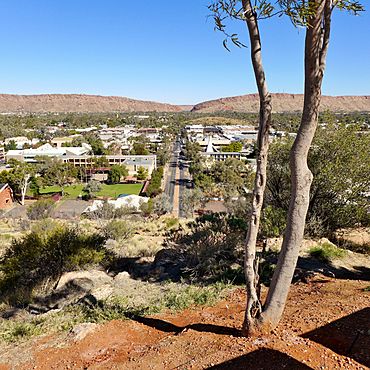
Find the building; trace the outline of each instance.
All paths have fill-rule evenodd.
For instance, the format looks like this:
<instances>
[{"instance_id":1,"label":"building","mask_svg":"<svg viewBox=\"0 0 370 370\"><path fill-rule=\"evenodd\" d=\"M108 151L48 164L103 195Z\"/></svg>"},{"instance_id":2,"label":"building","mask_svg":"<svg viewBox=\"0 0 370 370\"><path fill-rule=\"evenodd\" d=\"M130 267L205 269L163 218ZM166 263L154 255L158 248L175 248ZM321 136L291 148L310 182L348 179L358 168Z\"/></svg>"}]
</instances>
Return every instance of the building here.
<instances>
[{"instance_id":1,"label":"building","mask_svg":"<svg viewBox=\"0 0 370 370\"><path fill-rule=\"evenodd\" d=\"M9 185L7 184L1 184L0 182L0 209L3 209L11 207L13 203L14 199L13 192Z\"/></svg>"},{"instance_id":2,"label":"building","mask_svg":"<svg viewBox=\"0 0 370 370\"><path fill-rule=\"evenodd\" d=\"M84 155L80 156L66 155L61 159L66 163L70 163L77 167L84 167L89 168L94 167L94 164L97 158L101 158L103 157L109 162L109 166L116 165L125 165L129 171L129 175L135 175L139 167L142 167L148 170L149 176L157 166L157 159L156 155L114 155L98 156Z\"/></svg>"},{"instance_id":3,"label":"building","mask_svg":"<svg viewBox=\"0 0 370 370\"><path fill-rule=\"evenodd\" d=\"M77 134L75 135L70 136L66 137L56 137L51 140L52 147L53 146L59 148L63 147L64 144L70 144L72 143L74 139L83 137L82 136L82 135Z\"/></svg>"},{"instance_id":4,"label":"building","mask_svg":"<svg viewBox=\"0 0 370 370\"><path fill-rule=\"evenodd\" d=\"M10 150L6 153L5 157L7 162L11 159L15 159L22 162L33 163L37 163L38 160L37 157L48 157L59 158L61 159L66 156L81 156L90 153L91 149L90 145L83 143L81 147L62 147L56 148L51 145L47 143L35 149Z\"/></svg>"}]
</instances>

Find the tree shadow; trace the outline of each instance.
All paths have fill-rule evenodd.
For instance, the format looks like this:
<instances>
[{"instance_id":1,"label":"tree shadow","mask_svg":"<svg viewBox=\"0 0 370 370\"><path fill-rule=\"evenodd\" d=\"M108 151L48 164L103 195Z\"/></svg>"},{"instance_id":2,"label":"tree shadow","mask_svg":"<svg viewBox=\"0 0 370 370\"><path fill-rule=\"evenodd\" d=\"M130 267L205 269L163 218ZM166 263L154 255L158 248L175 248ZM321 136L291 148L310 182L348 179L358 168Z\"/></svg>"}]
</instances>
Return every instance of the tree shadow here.
<instances>
[{"instance_id":1,"label":"tree shadow","mask_svg":"<svg viewBox=\"0 0 370 370\"><path fill-rule=\"evenodd\" d=\"M266 348L262 348L247 354L222 363L208 368L210 370L235 370L240 369L247 370L245 369L262 370L282 369L293 370L310 370L312 368L296 360L288 355L275 350Z\"/></svg>"},{"instance_id":2,"label":"tree shadow","mask_svg":"<svg viewBox=\"0 0 370 370\"><path fill-rule=\"evenodd\" d=\"M328 348L341 355L347 356L368 367L370 367L370 308L365 308L314 330L304 334L302 336L320 344Z\"/></svg>"},{"instance_id":3,"label":"tree shadow","mask_svg":"<svg viewBox=\"0 0 370 370\"><path fill-rule=\"evenodd\" d=\"M370 281L370 268L366 266L353 266L353 270L350 270L344 267L335 267L329 263L325 263L315 258L311 257L299 257L297 267L302 269L308 271L318 272L326 276L330 277L334 277L338 279L363 280Z\"/></svg>"},{"instance_id":4,"label":"tree shadow","mask_svg":"<svg viewBox=\"0 0 370 370\"><path fill-rule=\"evenodd\" d=\"M199 332L205 332L236 337L242 337L241 332L239 329L228 327L210 324L197 323L195 324L190 324L182 327L160 319L134 315L130 318L135 321L163 332L179 334L185 331L190 329Z\"/></svg>"}]
</instances>

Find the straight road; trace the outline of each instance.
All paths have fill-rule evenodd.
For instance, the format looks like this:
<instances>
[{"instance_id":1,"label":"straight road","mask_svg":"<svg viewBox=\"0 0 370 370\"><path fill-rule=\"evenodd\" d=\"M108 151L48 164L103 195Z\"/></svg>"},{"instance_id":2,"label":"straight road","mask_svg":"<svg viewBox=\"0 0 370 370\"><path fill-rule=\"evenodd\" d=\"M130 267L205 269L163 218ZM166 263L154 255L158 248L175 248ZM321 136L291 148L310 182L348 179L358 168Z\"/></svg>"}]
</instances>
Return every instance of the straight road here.
<instances>
[{"instance_id":1,"label":"straight road","mask_svg":"<svg viewBox=\"0 0 370 370\"><path fill-rule=\"evenodd\" d=\"M174 209L174 198L175 194L176 178L176 174L178 167L178 161L180 148L180 144L177 140L173 146L173 150L171 158L169 164L166 178L165 191L165 192L168 196L170 201L172 212L177 211L175 210Z\"/></svg>"},{"instance_id":2,"label":"straight road","mask_svg":"<svg viewBox=\"0 0 370 370\"><path fill-rule=\"evenodd\" d=\"M189 175L188 170L188 165L187 161L180 157L181 145L178 139L173 146L173 151L169 165L167 174L166 179L165 192L169 197L172 209L172 212L175 217L186 217L184 210L183 203L183 197L185 189L191 184Z\"/></svg>"}]
</instances>

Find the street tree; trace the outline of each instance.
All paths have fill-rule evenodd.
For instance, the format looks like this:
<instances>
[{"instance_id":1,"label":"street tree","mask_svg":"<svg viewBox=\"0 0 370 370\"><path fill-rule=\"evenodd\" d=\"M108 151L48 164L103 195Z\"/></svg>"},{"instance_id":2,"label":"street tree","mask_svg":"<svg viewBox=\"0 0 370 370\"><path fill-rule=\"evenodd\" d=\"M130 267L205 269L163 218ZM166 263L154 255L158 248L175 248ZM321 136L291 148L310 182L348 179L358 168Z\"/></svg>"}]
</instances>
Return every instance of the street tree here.
<instances>
[{"instance_id":1,"label":"street tree","mask_svg":"<svg viewBox=\"0 0 370 370\"><path fill-rule=\"evenodd\" d=\"M335 8L357 13L363 10L362 4L354 0L315 0L311 1L289 0L267 1L258 0L253 2L249 0L216 0L208 7L213 12L216 28L226 34L224 45L227 49L227 42L231 40L237 46L243 46L236 34L227 34L225 22L226 18L237 19L246 22L250 37L251 57L260 98L260 118L257 145L257 170L248 233L245 248L245 271L247 290L247 303L243 331L247 335L265 332L277 326L284 309L304 233L305 221L309 203L309 194L313 176L307 164L307 157L317 126L322 84L326 63L326 59L330 37L332 13ZM261 41L258 20L271 17L274 15L287 15L294 25L305 28L305 80L303 113L297 135L290 154L291 186L291 194L285 234L282 247L265 303L262 307L258 291L258 277L256 257L256 242L266 182L266 175L268 140L268 131L271 121L271 97L268 92L261 57Z\"/></svg>"}]
</instances>

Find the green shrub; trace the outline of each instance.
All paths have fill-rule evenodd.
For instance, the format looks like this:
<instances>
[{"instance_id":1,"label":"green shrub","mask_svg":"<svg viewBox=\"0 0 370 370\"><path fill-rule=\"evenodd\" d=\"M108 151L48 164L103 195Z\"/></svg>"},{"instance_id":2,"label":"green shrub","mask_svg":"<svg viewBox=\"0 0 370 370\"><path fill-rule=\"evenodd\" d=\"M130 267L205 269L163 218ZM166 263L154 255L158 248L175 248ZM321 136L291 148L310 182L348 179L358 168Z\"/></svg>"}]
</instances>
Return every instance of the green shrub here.
<instances>
[{"instance_id":1,"label":"green shrub","mask_svg":"<svg viewBox=\"0 0 370 370\"><path fill-rule=\"evenodd\" d=\"M54 207L54 203L52 200L46 199L44 200L39 200L34 203L30 206L28 207L27 212L28 218L32 220L40 220L49 217Z\"/></svg>"},{"instance_id":2,"label":"green shrub","mask_svg":"<svg viewBox=\"0 0 370 370\"><path fill-rule=\"evenodd\" d=\"M113 220L103 227L103 234L105 235L106 239L112 239L117 241L121 241L126 240L132 237L134 233L133 227L129 225L127 221L119 220Z\"/></svg>"},{"instance_id":3,"label":"green shrub","mask_svg":"<svg viewBox=\"0 0 370 370\"><path fill-rule=\"evenodd\" d=\"M146 195L150 197L154 197L161 193L161 183L163 175L164 172L163 167L159 167L152 172L150 182L148 186L146 191Z\"/></svg>"},{"instance_id":4,"label":"green shrub","mask_svg":"<svg viewBox=\"0 0 370 370\"><path fill-rule=\"evenodd\" d=\"M226 287L220 284L216 284L208 287L201 287L197 286L189 285L182 289L173 289L168 291L165 295L162 303L164 307L173 310L183 310L191 306L200 306L208 304L214 304L220 296L221 291Z\"/></svg>"},{"instance_id":5,"label":"green shrub","mask_svg":"<svg viewBox=\"0 0 370 370\"><path fill-rule=\"evenodd\" d=\"M325 243L312 247L309 251L310 256L314 257L325 263L329 263L335 259L337 259L342 258L346 256L346 251L335 246L329 243Z\"/></svg>"},{"instance_id":6,"label":"green shrub","mask_svg":"<svg viewBox=\"0 0 370 370\"><path fill-rule=\"evenodd\" d=\"M104 201L101 207L100 205L96 210L87 213L86 212L85 217L91 220L111 220L121 218L136 212L136 208L128 206L124 206L117 208L116 208L111 204L106 201Z\"/></svg>"},{"instance_id":7,"label":"green shrub","mask_svg":"<svg viewBox=\"0 0 370 370\"><path fill-rule=\"evenodd\" d=\"M261 233L263 237L278 237L282 235L286 227L286 213L283 209L270 206L263 209L261 220L261 229L260 233Z\"/></svg>"},{"instance_id":8,"label":"green shrub","mask_svg":"<svg viewBox=\"0 0 370 370\"><path fill-rule=\"evenodd\" d=\"M175 226L178 225L179 221L178 219L174 217L169 217L171 218L166 218L165 220L165 224L167 229L170 229Z\"/></svg>"},{"instance_id":9,"label":"green shrub","mask_svg":"<svg viewBox=\"0 0 370 370\"><path fill-rule=\"evenodd\" d=\"M63 225L58 223L52 223L49 229L44 226L39 227L45 231L43 232L33 230L22 238L13 240L10 246L0 260L0 298L13 305L21 305L26 304L31 300L33 290L41 286L50 289L64 272L83 267L88 264L100 263L108 256L108 252L104 249L105 238L99 234L84 235L77 228Z\"/></svg>"},{"instance_id":10,"label":"green shrub","mask_svg":"<svg viewBox=\"0 0 370 370\"><path fill-rule=\"evenodd\" d=\"M18 342L23 339L28 339L34 336L42 334L43 332L42 323L45 321L42 319L36 319L28 322L8 321L2 325L0 332L0 339L5 342L10 343Z\"/></svg>"}]
</instances>

